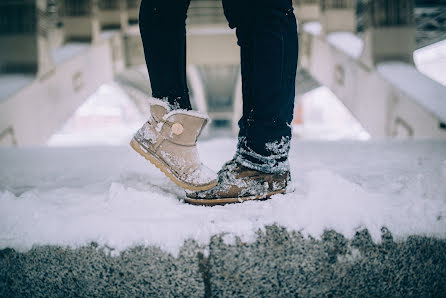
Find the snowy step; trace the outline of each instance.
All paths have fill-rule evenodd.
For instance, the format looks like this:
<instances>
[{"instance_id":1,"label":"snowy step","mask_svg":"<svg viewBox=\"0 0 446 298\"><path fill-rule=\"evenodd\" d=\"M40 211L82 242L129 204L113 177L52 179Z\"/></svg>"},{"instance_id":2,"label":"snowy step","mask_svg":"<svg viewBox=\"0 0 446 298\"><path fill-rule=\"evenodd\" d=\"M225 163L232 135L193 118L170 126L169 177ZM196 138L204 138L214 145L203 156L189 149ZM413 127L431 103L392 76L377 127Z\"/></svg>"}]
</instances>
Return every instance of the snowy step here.
<instances>
[{"instance_id":1,"label":"snowy step","mask_svg":"<svg viewBox=\"0 0 446 298\"><path fill-rule=\"evenodd\" d=\"M290 157L294 192L277 196L268 201L213 207L198 207L182 203L184 192L128 147L0 149L0 296L53 295L104 296L140 295L231 296L272 296L276 293L310 296L321 295L436 296L445 292L446 272L446 141L319 142L293 141ZM216 170L233 155L236 141L231 139L218 139L200 143L199 147L204 163Z\"/></svg>"}]
</instances>

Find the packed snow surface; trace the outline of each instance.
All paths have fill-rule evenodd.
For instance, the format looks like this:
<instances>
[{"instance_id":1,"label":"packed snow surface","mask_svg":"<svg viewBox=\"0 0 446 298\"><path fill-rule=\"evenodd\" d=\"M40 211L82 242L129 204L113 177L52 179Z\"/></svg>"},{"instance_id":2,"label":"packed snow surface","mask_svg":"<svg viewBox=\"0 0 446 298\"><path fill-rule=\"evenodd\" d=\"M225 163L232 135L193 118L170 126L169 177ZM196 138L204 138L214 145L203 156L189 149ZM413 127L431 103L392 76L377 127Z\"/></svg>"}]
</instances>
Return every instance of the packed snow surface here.
<instances>
[{"instance_id":1,"label":"packed snow surface","mask_svg":"<svg viewBox=\"0 0 446 298\"><path fill-rule=\"evenodd\" d=\"M293 141L290 159L294 192L277 196L267 201L254 201L241 204L212 207L191 206L182 202L185 193L129 147L47 148L0 149L0 249L7 247L25 251L36 245L48 244L78 247L94 241L116 253L135 245L155 245L175 255L186 239L194 239L205 246L212 235L223 233L231 239L238 235L244 241L254 241L258 230L275 223L292 231L299 231L306 236L320 237L325 229L333 229L351 238L356 231L368 228L375 241L380 241L381 227L386 226L398 241L410 235L424 235L446 238L446 141L411 141L335 142ZM216 170L233 155L236 141L232 139L216 139L199 144L200 153L205 164Z\"/></svg>"}]
</instances>

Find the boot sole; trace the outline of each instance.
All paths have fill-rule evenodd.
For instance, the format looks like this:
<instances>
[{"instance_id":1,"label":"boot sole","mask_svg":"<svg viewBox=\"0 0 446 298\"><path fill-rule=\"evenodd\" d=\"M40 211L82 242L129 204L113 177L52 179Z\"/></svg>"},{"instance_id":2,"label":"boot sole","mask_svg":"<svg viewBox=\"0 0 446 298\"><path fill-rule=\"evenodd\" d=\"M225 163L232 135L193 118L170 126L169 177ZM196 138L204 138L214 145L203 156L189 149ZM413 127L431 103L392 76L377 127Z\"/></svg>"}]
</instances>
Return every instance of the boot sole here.
<instances>
[{"instance_id":1,"label":"boot sole","mask_svg":"<svg viewBox=\"0 0 446 298\"><path fill-rule=\"evenodd\" d=\"M221 205L237 203L242 203L247 201L256 200L266 200L272 198L270 197L277 194L281 194L285 193L285 190L278 190L280 191L276 191L261 195L245 197L232 198L210 199L195 199L187 197L185 198L185 202L190 203L188 204L207 206Z\"/></svg>"},{"instance_id":2,"label":"boot sole","mask_svg":"<svg viewBox=\"0 0 446 298\"><path fill-rule=\"evenodd\" d=\"M199 191L208 190L216 186L218 182L216 181L210 184L202 185L193 185L183 181L179 179L166 163L158 158L152 153L142 148L136 139L131 139L130 146L138 153L156 167L163 173L173 182L177 185L184 189L195 191Z\"/></svg>"}]
</instances>

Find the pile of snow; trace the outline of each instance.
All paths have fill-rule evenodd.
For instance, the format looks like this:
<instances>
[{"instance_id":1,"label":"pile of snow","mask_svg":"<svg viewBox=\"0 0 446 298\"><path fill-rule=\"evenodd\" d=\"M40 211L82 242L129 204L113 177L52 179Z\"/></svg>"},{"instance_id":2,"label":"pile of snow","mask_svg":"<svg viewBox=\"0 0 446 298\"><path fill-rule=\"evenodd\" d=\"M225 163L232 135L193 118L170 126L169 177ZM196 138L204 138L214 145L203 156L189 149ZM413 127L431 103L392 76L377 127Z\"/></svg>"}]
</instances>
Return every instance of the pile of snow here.
<instances>
[{"instance_id":1,"label":"pile of snow","mask_svg":"<svg viewBox=\"0 0 446 298\"><path fill-rule=\"evenodd\" d=\"M193 239L205 245L213 234L227 233L229 240L238 235L245 241L254 241L258 230L275 223L308 236L320 237L325 229L333 229L351 238L357 230L368 228L375 241L379 241L381 227L386 226L398 241L410 235L425 235L446 238L446 142L437 141L387 142L296 142L292 144L290 161L295 192L284 195L278 195L269 201L212 207L191 206L183 203L184 192L128 147L52 148L0 149L0 250L7 246L24 252L34 245L52 244L78 247L94 241L101 245L113 248L115 253L138 244L158 246L175 255L186 239ZM218 139L199 144L200 153L205 164L216 170L233 155L236 141L232 139Z\"/></svg>"}]
</instances>

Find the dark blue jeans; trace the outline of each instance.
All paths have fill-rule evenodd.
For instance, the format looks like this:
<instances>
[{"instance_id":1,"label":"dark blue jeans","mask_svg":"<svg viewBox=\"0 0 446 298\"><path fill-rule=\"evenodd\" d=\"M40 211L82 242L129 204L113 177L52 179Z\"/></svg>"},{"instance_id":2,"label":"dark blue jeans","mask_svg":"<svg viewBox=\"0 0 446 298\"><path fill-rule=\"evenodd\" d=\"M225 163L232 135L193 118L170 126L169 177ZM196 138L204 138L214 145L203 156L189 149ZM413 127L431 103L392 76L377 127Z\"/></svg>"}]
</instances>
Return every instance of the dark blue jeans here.
<instances>
[{"instance_id":1,"label":"dark blue jeans","mask_svg":"<svg viewBox=\"0 0 446 298\"><path fill-rule=\"evenodd\" d=\"M298 51L297 27L291 0L223 0L224 12L231 28L235 28L241 52L241 62L243 105L243 115L239 122L239 140L235 159L240 163L250 168L265 172L281 172L289 169L288 156L291 134L290 124L293 116L295 85ZM190 0L142 0L140 12L140 30L154 97L167 99L171 106L191 110L186 79L186 46L185 23L187 10Z\"/></svg>"}]
</instances>

